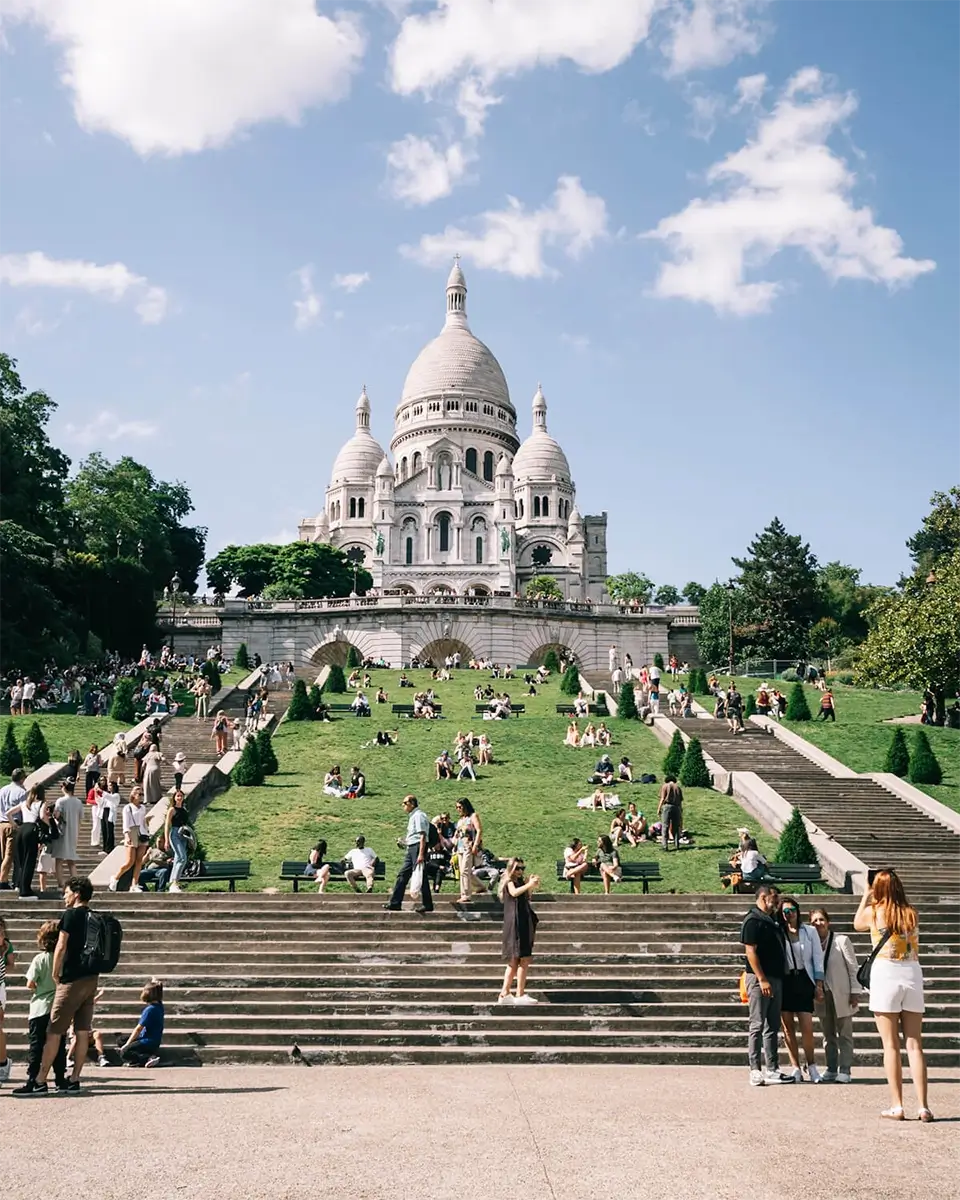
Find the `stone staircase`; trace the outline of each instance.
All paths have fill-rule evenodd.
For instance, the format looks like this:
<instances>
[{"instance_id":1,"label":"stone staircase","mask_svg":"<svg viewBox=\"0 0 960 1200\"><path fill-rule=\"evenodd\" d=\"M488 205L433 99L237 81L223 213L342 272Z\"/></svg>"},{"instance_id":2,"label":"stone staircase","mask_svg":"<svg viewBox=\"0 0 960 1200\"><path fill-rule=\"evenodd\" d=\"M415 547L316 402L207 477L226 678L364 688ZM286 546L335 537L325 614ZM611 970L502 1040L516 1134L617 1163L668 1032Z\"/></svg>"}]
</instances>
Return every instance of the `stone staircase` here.
<instances>
[{"instance_id":1,"label":"stone staircase","mask_svg":"<svg viewBox=\"0 0 960 1200\"><path fill-rule=\"evenodd\" d=\"M723 895L583 896L543 895L535 901L541 919L529 990L541 1003L526 1008L495 1005L501 979L499 908L489 903L464 912L442 897L434 916L382 912L383 892L375 896L201 893L98 896L95 902L116 912L125 929L123 956L98 1009L97 1025L108 1037L131 1028L139 1009L139 989L154 974L165 981L167 1018L163 1057L174 1062L285 1062L295 1041L309 1060L326 1063L598 1062L745 1065L746 1012L737 995L740 956L737 935L747 899ZM960 1066L960 905L921 904L921 950L928 991L924 1036L931 1067ZM44 901L29 906L10 903L3 912L21 964L8 982L7 1030L11 1056L19 1066L25 1055L28 996L21 980L39 922L57 913L57 906ZM859 1064L880 1063L880 1042L868 1011L854 1020ZM836 929L849 932L855 897L828 897ZM852 935L859 955L867 953L868 937Z\"/></svg>"},{"instance_id":2,"label":"stone staircase","mask_svg":"<svg viewBox=\"0 0 960 1200\"><path fill-rule=\"evenodd\" d=\"M726 770L754 772L843 847L871 867L894 867L902 878L909 897L914 902L960 901L960 836L868 778L835 778L780 740L748 722L744 734L732 735L725 722L707 719L673 720L685 734L698 736L705 752Z\"/></svg>"}]
</instances>

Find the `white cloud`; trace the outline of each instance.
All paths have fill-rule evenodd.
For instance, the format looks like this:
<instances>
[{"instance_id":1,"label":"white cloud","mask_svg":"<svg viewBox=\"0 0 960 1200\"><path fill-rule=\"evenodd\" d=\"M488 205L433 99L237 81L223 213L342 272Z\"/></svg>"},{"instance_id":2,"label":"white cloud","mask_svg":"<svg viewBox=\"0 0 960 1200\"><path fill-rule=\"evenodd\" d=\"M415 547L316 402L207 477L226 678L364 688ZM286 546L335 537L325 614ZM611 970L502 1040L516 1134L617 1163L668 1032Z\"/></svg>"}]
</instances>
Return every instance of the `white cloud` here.
<instances>
[{"instance_id":1,"label":"white cloud","mask_svg":"<svg viewBox=\"0 0 960 1200\"><path fill-rule=\"evenodd\" d=\"M323 303L322 296L317 293L314 288L312 264L307 264L297 269L294 274L298 281L300 289L300 298L294 300L294 328L300 332L320 321Z\"/></svg>"},{"instance_id":2,"label":"white cloud","mask_svg":"<svg viewBox=\"0 0 960 1200\"><path fill-rule=\"evenodd\" d=\"M465 136L476 139L482 135L486 119L487 109L502 103L502 97L492 95L478 78L469 75L461 84L458 91L456 105L457 111L464 121Z\"/></svg>"},{"instance_id":3,"label":"white cloud","mask_svg":"<svg viewBox=\"0 0 960 1200\"><path fill-rule=\"evenodd\" d=\"M14 287L38 287L78 290L116 302L129 298L134 301L136 311L144 324L158 324L167 314L169 299L165 289L151 284L145 277L137 275L121 262L103 265L76 260L55 260L40 251L23 254L7 254L0 256L0 281Z\"/></svg>"},{"instance_id":4,"label":"white cloud","mask_svg":"<svg viewBox=\"0 0 960 1200\"><path fill-rule=\"evenodd\" d=\"M708 142L715 132L718 120L726 110L726 99L719 94L704 92L694 88L687 90L686 98L690 108L690 132L692 136Z\"/></svg>"},{"instance_id":5,"label":"white cloud","mask_svg":"<svg viewBox=\"0 0 960 1200\"><path fill-rule=\"evenodd\" d=\"M645 134L650 137L656 136L658 129L651 108L642 108L636 99L631 99L624 107L621 113L621 118L624 124L638 128Z\"/></svg>"},{"instance_id":6,"label":"white cloud","mask_svg":"<svg viewBox=\"0 0 960 1200\"><path fill-rule=\"evenodd\" d=\"M669 33L660 48L666 59L668 74L675 75L701 69L726 65L742 54L757 54L767 31L766 25L758 17L758 12L766 6L764 0L673 0L667 18Z\"/></svg>"},{"instance_id":7,"label":"white cloud","mask_svg":"<svg viewBox=\"0 0 960 1200\"><path fill-rule=\"evenodd\" d=\"M49 40L62 48L61 81L71 94L76 121L89 132L107 132L128 141L138 153L182 154L224 144L241 131L264 120L298 121L306 109L344 97L363 57L364 37L357 19L341 12L333 18L319 14L314 0L136 0L3 0L8 17L37 22Z\"/></svg>"},{"instance_id":8,"label":"white cloud","mask_svg":"<svg viewBox=\"0 0 960 1200\"><path fill-rule=\"evenodd\" d=\"M869 207L855 208L850 197L856 178L846 162L828 146L828 139L857 110L856 96L836 90L817 68L806 68L792 77L771 111L760 115L754 136L745 145L708 169L707 181L718 186L711 196L694 199L685 209L660 221L656 228L643 236L665 242L673 259L661 267L653 294L702 302L721 312L743 315L768 310L783 286L774 280L747 280L747 274L764 266L783 249L803 250L832 279L863 279L896 287L936 268L933 261L904 257L902 240L895 230L877 225Z\"/></svg>"},{"instance_id":9,"label":"white cloud","mask_svg":"<svg viewBox=\"0 0 960 1200\"><path fill-rule=\"evenodd\" d=\"M747 107L756 107L760 102L767 87L767 76L761 73L739 78L736 85L737 101L731 111L735 113Z\"/></svg>"},{"instance_id":10,"label":"white cloud","mask_svg":"<svg viewBox=\"0 0 960 1200\"><path fill-rule=\"evenodd\" d=\"M14 321L14 330L30 337L36 337L46 335L58 328L63 318L70 311L69 303L63 306L60 316L52 320L46 319L38 309L31 305L26 305L17 312Z\"/></svg>"},{"instance_id":11,"label":"white cloud","mask_svg":"<svg viewBox=\"0 0 960 1200\"><path fill-rule=\"evenodd\" d=\"M367 282L371 279L369 272L352 272L354 273L336 274L333 278L333 286L351 293L355 292Z\"/></svg>"},{"instance_id":12,"label":"white cloud","mask_svg":"<svg viewBox=\"0 0 960 1200\"><path fill-rule=\"evenodd\" d=\"M110 442L122 440L143 440L154 436L158 430L158 426L150 422L141 420L124 420L111 410L104 410L84 425L69 423L65 425L65 438L81 449L87 449Z\"/></svg>"},{"instance_id":13,"label":"white cloud","mask_svg":"<svg viewBox=\"0 0 960 1200\"><path fill-rule=\"evenodd\" d=\"M443 149L435 140L411 134L392 144L387 156L389 175L388 184L393 195L408 204L424 205L449 194L462 178L474 156L462 143L453 141Z\"/></svg>"},{"instance_id":14,"label":"white cloud","mask_svg":"<svg viewBox=\"0 0 960 1200\"><path fill-rule=\"evenodd\" d=\"M607 213L604 199L585 192L578 177L562 176L549 203L533 211L527 211L519 200L509 196L506 209L483 212L475 221L476 232L449 225L442 233L423 236L417 246L401 246L401 253L427 265L437 265L446 262L457 251L480 267L508 273L521 278L540 277L557 273L543 259L547 246L557 246L574 259L607 234Z\"/></svg>"}]
</instances>

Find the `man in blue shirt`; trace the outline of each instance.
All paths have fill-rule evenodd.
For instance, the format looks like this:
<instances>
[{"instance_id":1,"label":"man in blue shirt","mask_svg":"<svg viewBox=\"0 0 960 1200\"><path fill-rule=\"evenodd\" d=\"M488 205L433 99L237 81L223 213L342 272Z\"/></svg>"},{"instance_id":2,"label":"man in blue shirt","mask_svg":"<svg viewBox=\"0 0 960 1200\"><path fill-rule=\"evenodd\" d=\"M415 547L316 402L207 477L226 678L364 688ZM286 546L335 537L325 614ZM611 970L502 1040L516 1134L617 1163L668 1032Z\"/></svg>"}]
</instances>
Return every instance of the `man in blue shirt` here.
<instances>
[{"instance_id":1,"label":"man in blue shirt","mask_svg":"<svg viewBox=\"0 0 960 1200\"><path fill-rule=\"evenodd\" d=\"M383 906L387 911L400 911L406 889L414 870L418 866L425 868L426 863L430 824L428 817L419 807L417 797L408 794L403 800L403 808L409 817L405 837L398 840L398 846L406 850L405 858L397 878L389 903ZM433 904L428 880L424 877L420 903L415 905L415 912L433 912Z\"/></svg>"}]
</instances>

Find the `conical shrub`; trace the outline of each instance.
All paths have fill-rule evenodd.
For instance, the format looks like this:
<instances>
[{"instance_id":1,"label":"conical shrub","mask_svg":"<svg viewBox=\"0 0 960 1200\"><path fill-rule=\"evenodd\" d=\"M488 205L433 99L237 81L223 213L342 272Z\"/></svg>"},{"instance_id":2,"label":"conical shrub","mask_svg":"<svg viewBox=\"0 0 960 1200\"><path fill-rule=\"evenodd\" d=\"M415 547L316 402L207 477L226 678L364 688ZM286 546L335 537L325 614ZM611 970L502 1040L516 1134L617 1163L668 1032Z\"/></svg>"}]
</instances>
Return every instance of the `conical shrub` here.
<instances>
[{"instance_id":1,"label":"conical shrub","mask_svg":"<svg viewBox=\"0 0 960 1200\"><path fill-rule=\"evenodd\" d=\"M794 806L791 817L781 833L775 860L778 864L783 863L814 865L819 865L819 859L808 835L800 810Z\"/></svg>"},{"instance_id":2,"label":"conical shrub","mask_svg":"<svg viewBox=\"0 0 960 1200\"><path fill-rule=\"evenodd\" d=\"M576 696L580 692L581 688L579 670L576 664L572 663L565 669L560 685L560 689L564 694Z\"/></svg>"},{"instance_id":3,"label":"conical shrub","mask_svg":"<svg viewBox=\"0 0 960 1200\"><path fill-rule=\"evenodd\" d=\"M340 694L347 692L347 687L343 669L340 665L335 664L330 667L330 671L325 684L325 689L331 693Z\"/></svg>"},{"instance_id":4,"label":"conical shrub","mask_svg":"<svg viewBox=\"0 0 960 1200\"><path fill-rule=\"evenodd\" d=\"M245 744L240 758L233 771L233 782L239 786L261 786L264 781L264 772L255 738L249 738Z\"/></svg>"},{"instance_id":5,"label":"conical shrub","mask_svg":"<svg viewBox=\"0 0 960 1200\"><path fill-rule=\"evenodd\" d=\"M287 721L307 721L312 719L315 711L311 708L304 680L296 678L290 702L287 711Z\"/></svg>"},{"instance_id":6,"label":"conical shrub","mask_svg":"<svg viewBox=\"0 0 960 1200\"><path fill-rule=\"evenodd\" d=\"M322 690L317 684L313 684L308 690L308 697L310 712L310 719L316 719L317 712L322 702Z\"/></svg>"},{"instance_id":7,"label":"conical shrub","mask_svg":"<svg viewBox=\"0 0 960 1200\"><path fill-rule=\"evenodd\" d=\"M246 644L242 642L238 647L234 659L234 663L237 668L247 670L250 666L248 650Z\"/></svg>"},{"instance_id":8,"label":"conical shrub","mask_svg":"<svg viewBox=\"0 0 960 1200\"><path fill-rule=\"evenodd\" d=\"M663 775L678 778L682 768L685 752L685 745L683 737L680 731L676 729L663 760Z\"/></svg>"},{"instance_id":9,"label":"conical shrub","mask_svg":"<svg viewBox=\"0 0 960 1200\"><path fill-rule=\"evenodd\" d=\"M664 671L664 659L661 653L657 652L654 656L654 664L659 670Z\"/></svg>"},{"instance_id":10,"label":"conical shrub","mask_svg":"<svg viewBox=\"0 0 960 1200\"><path fill-rule=\"evenodd\" d=\"M257 751L264 776L276 774L279 768L278 760L272 743L272 739L268 730L262 729L256 735Z\"/></svg>"},{"instance_id":11,"label":"conical shrub","mask_svg":"<svg viewBox=\"0 0 960 1200\"><path fill-rule=\"evenodd\" d=\"M16 740L13 720L8 722L3 742L0 748L0 776L9 777L13 771L23 766L23 757L19 746Z\"/></svg>"},{"instance_id":12,"label":"conical shrub","mask_svg":"<svg viewBox=\"0 0 960 1200\"><path fill-rule=\"evenodd\" d=\"M618 717L624 719L636 719L638 715L635 699L634 690L634 686L632 682L625 682L621 687L618 702Z\"/></svg>"},{"instance_id":13,"label":"conical shrub","mask_svg":"<svg viewBox=\"0 0 960 1200\"><path fill-rule=\"evenodd\" d=\"M903 727L896 727L886 754L883 767L884 772L892 773L901 778L907 778L910 767L910 758L908 746Z\"/></svg>"},{"instance_id":14,"label":"conical shrub","mask_svg":"<svg viewBox=\"0 0 960 1200\"><path fill-rule=\"evenodd\" d=\"M695 687L691 686L690 690L694 695L705 696L710 694L706 673L702 668L697 668L693 674L692 678L695 677Z\"/></svg>"},{"instance_id":15,"label":"conical shrub","mask_svg":"<svg viewBox=\"0 0 960 1200\"><path fill-rule=\"evenodd\" d=\"M756 714L757 710L756 695L752 692L747 694L744 710L744 717L748 718Z\"/></svg>"},{"instance_id":16,"label":"conical shrub","mask_svg":"<svg viewBox=\"0 0 960 1200\"><path fill-rule=\"evenodd\" d=\"M112 719L126 724L133 725L135 721L135 685L133 680L129 678L123 678L118 681L115 688L109 714Z\"/></svg>"},{"instance_id":17,"label":"conical shrub","mask_svg":"<svg viewBox=\"0 0 960 1200\"><path fill-rule=\"evenodd\" d=\"M712 779L705 762L700 741L697 737L691 737L686 747L679 775L679 781L683 787L700 787L709 788L712 784Z\"/></svg>"},{"instance_id":18,"label":"conical shrub","mask_svg":"<svg viewBox=\"0 0 960 1200\"><path fill-rule=\"evenodd\" d=\"M910 756L909 769L909 779L911 783L918 784L936 785L942 783L942 769L930 745L927 733L922 729L917 731L913 751ZM26 753L26 744L23 751Z\"/></svg>"},{"instance_id":19,"label":"conical shrub","mask_svg":"<svg viewBox=\"0 0 960 1200\"><path fill-rule=\"evenodd\" d=\"M787 720L800 722L811 720L811 714L802 683L796 682L792 686L790 691L785 715Z\"/></svg>"},{"instance_id":20,"label":"conical shrub","mask_svg":"<svg viewBox=\"0 0 960 1200\"><path fill-rule=\"evenodd\" d=\"M543 663L544 667L553 674L559 673L560 667L559 660L555 651L551 649L545 655Z\"/></svg>"},{"instance_id":21,"label":"conical shrub","mask_svg":"<svg viewBox=\"0 0 960 1200\"><path fill-rule=\"evenodd\" d=\"M361 663L360 655L355 646L351 644L348 649L346 664L347 668L352 669L360 667Z\"/></svg>"},{"instance_id":22,"label":"conical shrub","mask_svg":"<svg viewBox=\"0 0 960 1200\"><path fill-rule=\"evenodd\" d=\"M28 730L23 742L22 752L25 765L31 770L35 770L47 763L50 759L49 750L42 731L38 722L34 721Z\"/></svg>"}]
</instances>

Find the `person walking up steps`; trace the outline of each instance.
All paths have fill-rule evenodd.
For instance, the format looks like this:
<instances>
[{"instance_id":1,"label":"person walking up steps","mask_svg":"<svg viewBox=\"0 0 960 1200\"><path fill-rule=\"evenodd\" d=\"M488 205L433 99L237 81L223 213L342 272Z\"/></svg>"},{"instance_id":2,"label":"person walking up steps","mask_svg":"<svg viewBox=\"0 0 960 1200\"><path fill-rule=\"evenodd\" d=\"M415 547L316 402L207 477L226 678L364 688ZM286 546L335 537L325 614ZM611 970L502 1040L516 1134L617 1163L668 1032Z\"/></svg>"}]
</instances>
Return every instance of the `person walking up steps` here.
<instances>
[{"instance_id":1,"label":"person walking up steps","mask_svg":"<svg viewBox=\"0 0 960 1200\"><path fill-rule=\"evenodd\" d=\"M406 889L415 869L419 866L423 876L420 903L415 905L415 912L433 912L433 903L428 882L425 877L425 871L431 826L429 819L419 807L417 797L408 794L402 801L403 808L408 817L406 832L403 838L398 840L398 846L406 851L405 858L397 878L389 903L383 906L385 910L400 911Z\"/></svg>"}]
</instances>

